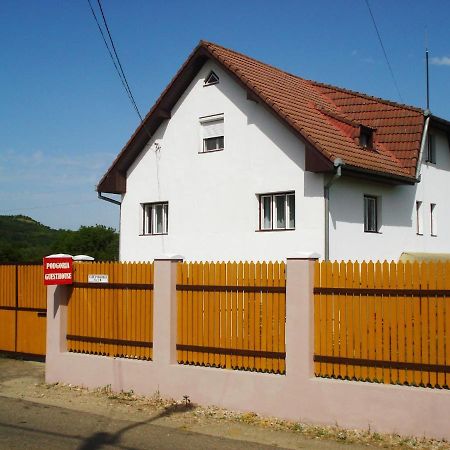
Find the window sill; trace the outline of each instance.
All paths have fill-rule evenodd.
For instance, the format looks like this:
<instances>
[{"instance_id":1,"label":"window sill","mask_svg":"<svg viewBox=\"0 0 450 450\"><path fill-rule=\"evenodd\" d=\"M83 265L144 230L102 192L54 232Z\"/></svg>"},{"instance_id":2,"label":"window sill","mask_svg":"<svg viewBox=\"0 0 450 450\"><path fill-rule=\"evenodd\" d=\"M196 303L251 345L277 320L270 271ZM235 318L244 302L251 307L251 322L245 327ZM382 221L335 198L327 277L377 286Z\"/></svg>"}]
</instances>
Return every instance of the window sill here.
<instances>
[{"instance_id":1,"label":"window sill","mask_svg":"<svg viewBox=\"0 0 450 450\"><path fill-rule=\"evenodd\" d=\"M168 233L150 233L148 234L139 234L140 237L145 236L157 236L168 235Z\"/></svg>"},{"instance_id":2,"label":"window sill","mask_svg":"<svg viewBox=\"0 0 450 450\"><path fill-rule=\"evenodd\" d=\"M430 234L431 237L438 237L438 235L434 234Z\"/></svg>"},{"instance_id":3,"label":"window sill","mask_svg":"<svg viewBox=\"0 0 450 450\"><path fill-rule=\"evenodd\" d=\"M384 234L380 231L372 231L364 230L364 233L373 234Z\"/></svg>"},{"instance_id":4,"label":"window sill","mask_svg":"<svg viewBox=\"0 0 450 450\"><path fill-rule=\"evenodd\" d=\"M224 151L224 148L220 149L218 149L206 151L201 151L197 153L199 154L205 154L219 152Z\"/></svg>"},{"instance_id":5,"label":"window sill","mask_svg":"<svg viewBox=\"0 0 450 450\"><path fill-rule=\"evenodd\" d=\"M295 231L295 228L289 228L285 229L258 229L254 231L256 232L276 232L291 231Z\"/></svg>"},{"instance_id":6,"label":"window sill","mask_svg":"<svg viewBox=\"0 0 450 450\"><path fill-rule=\"evenodd\" d=\"M423 233L416 233L417 236L423 236Z\"/></svg>"}]
</instances>

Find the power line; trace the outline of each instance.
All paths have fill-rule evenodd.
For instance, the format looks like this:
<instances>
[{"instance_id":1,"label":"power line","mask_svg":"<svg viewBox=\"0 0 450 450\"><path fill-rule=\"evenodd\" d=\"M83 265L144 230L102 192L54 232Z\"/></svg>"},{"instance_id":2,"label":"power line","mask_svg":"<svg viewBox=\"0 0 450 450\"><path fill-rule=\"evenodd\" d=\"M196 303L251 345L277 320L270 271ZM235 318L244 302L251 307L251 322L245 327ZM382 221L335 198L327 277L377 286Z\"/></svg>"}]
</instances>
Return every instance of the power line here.
<instances>
[{"instance_id":1,"label":"power line","mask_svg":"<svg viewBox=\"0 0 450 450\"><path fill-rule=\"evenodd\" d=\"M141 121L143 120L129 85L121 63L120 59L116 50L116 48L106 20L100 0L97 0L102 16L104 25L105 25L108 34L113 50L115 56L119 66L122 75L129 92L132 102Z\"/></svg>"},{"instance_id":2,"label":"power line","mask_svg":"<svg viewBox=\"0 0 450 450\"><path fill-rule=\"evenodd\" d=\"M97 0L100 8L103 19L113 50L112 52L102 28L97 18L97 16L93 8L90 0L87 0L91 11L108 52L117 73L132 105L138 115L141 122L143 122L143 120L139 110L124 72L118 55L109 30L103 10L101 6L100 0ZM117 58L115 59L113 55L113 51Z\"/></svg>"},{"instance_id":3,"label":"power line","mask_svg":"<svg viewBox=\"0 0 450 450\"><path fill-rule=\"evenodd\" d=\"M383 44L382 39L377 26L374 16L370 7L369 2L368 0L365 0L368 9L374 25L378 38L380 44L387 64L392 78L399 97L401 102L403 103L403 99L401 94L392 68L388 58L387 53Z\"/></svg>"}]
</instances>

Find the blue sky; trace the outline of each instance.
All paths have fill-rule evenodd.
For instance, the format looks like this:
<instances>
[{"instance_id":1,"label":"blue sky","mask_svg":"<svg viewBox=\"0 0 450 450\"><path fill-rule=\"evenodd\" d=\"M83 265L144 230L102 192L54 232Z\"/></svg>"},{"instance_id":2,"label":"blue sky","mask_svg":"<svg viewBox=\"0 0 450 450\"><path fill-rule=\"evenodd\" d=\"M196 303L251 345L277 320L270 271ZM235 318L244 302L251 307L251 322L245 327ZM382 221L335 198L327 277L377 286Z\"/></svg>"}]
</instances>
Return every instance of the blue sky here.
<instances>
[{"instance_id":1,"label":"blue sky","mask_svg":"<svg viewBox=\"0 0 450 450\"><path fill-rule=\"evenodd\" d=\"M95 191L96 184L135 129L139 120L125 94L102 41L86 0L59 1L1 0L0 5L0 139L0 214L26 214L51 227L76 229L81 225L103 224L118 228L119 210L117 206L98 200ZM102 4L129 82L141 112L145 114L200 39L206 39L239 51L303 77L367 93L400 102L364 0L264 1L173 1L102 0ZM427 36L431 60L431 109L434 114L450 120L450 1L369 0L404 103L425 107L424 49Z\"/></svg>"}]
</instances>

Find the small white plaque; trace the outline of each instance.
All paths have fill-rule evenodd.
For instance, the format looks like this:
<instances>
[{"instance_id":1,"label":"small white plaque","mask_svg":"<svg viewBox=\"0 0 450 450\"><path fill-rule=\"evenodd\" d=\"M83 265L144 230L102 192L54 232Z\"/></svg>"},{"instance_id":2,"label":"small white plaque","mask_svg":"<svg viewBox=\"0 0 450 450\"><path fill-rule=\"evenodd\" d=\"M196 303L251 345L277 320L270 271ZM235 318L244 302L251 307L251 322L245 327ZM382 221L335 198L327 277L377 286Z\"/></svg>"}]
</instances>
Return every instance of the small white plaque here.
<instances>
[{"instance_id":1,"label":"small white plaque","mask_svg":"<svg viewBox=\"0 0 450 450\"><path fill-rule=\"evenodd\" d=\"M89 274L88 277L88 283L108 283L109 281L109 276L106 274Z\"/></svg>"}]
</instances>

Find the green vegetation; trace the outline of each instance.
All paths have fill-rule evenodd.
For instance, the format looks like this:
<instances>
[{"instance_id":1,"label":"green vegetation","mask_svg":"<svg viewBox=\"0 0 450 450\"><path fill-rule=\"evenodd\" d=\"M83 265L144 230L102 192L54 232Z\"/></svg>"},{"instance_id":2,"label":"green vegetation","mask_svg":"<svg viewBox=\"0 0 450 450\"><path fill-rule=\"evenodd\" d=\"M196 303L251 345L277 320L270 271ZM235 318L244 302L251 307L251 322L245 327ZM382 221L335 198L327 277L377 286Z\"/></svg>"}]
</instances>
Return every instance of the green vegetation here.
<instances>
[{"instance_id":1,"label":"green vegetation","mask_svg":"<svg viewBox=\"0 0 450 450\"><path fill-rule=\"evenodd\" d=\"M40 262L44 256L54 253L85 254L92 256L97 260L110 261L118 259L119 236L113 228L109 228L102 225L90 226L81 226L78 231L64 230L56 230L41 224L29 217L20 215L14 216L0 216L0 262Z\"/></svg>"}]
</instances>

